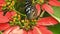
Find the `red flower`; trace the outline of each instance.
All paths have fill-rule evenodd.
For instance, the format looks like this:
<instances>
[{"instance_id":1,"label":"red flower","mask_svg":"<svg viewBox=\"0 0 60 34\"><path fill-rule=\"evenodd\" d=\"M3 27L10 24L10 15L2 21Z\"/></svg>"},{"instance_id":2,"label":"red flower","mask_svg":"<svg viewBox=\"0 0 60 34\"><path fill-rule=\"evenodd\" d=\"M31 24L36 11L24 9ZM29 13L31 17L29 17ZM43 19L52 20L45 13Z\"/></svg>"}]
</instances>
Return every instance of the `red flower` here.
<instances>
[{"instance_id":1,"label":"red flower","mask_svg":"<svg viewBox=\"0 0 60 34\"><path fill-rule=\"evenodd\" d=\"M47 29L47 28L43 26L37 27L36 26L32 29L34 30L26 31L22 29L19 29L19 26L13 26L15 27L10 27L12 28L8 29L4 32L2 33L5 34L52 34L52 32Z\"/></svg>"},{"instance_id":2,"label":"red flower","mask_svg":"<svg viewBox=\"0 0 60 34\"><path fill-rule=\"evenodd\" d=\"M23 34L23 30L18 27L20 26L16 26L12 27L8 29L4 32L2 33L5 34Z\"/></svg>"},{"instance_id":3,"label":"red flower","mask_svg":"<svg viewBox=\"0 0 60 34\"><path fill-rule=\"evenodd\" d=\"M0 23L7 23L9 20L7 17L3 16L3 12L0 12Z\"/></svg>"},{"instance_id":4,"label":"red flower","mask_svg":"<svg viewBox=\"0 0 60 34\"><path fill-rule=\"evenodd\" d=\"M12 18L16 13L16 12L12 10L8 12L7 12L5 16L9 19L11 20Z\"/></svg>"},{"instance_id":5,"label":"red flower","mask_svg":"<svg viewBox=\"0 0 60 34\"><path fill-rule=\"evenodd\" d=\"M16 14L17 13L13 11L7 12L5 16L3 16L3 11L0 11L0 23L5 23L9 22L9 21L12 17L12 16Z\"/></svg>"},{"instance_id":6,"label":"red flower","mask_svg":"<svg viewBox=\"0 0 60 34\"><path fill-rule=\"evenodd\" d=\"M2 6L0 6L0 11L2 11Z\"/></svg>"},{"instance_id":7,"label":"red flower","mask_svg":"<svg viewBox=\"0 0 60 34\"><path fill-rule=\"evenodd\" d=\"M49 0L49 2L48 3L52 6L60 6L60 2L57 0Z\"/></svg>"},{"instance_id":8,"label":"red flower","mask_svg":"<svg viewBox=\"0 0 60 34\"><path fill-rule=\"evenodd\" d=\"M37 11L37 16L39 16L41 11L40 8L41 10L40 5L41 4L36 4L36 6L35 6L38 12Z\"/></svg>"},{"instance_id":9,"label":"red flower","mask_svg":"<svg viewBox=\"0 0 60 34\"><path fill-rule=\"evenodd\" d=\"M6 1L4 0L0 0L0 6L4 6L2 5L6 4Z\"/></svg>"},{"instance_id":10,"label":"red flower","mask_svg":"<svg viewBox=\"0 0 60 34\"><path fill-rule=\"evenodd\" d=\"M47 18L42 18L42 19L37 21L37 25L35 26L34 26L33 30L25 31L24 29L20 29L19 26L14 26L10 28L3 32L3 34L54 34L52 32L47 29L48 28L44 26L51 25L53 25L58 23L54 18L50 17L45 17Z\"/></svg>"},{"instance_id":11,"label":"red flower","mask_svg":"<svg viewBox=\"0 0 60 34\"><path fill-rule=\"evenodd\" d=\"M50 6L47 4L43 4L42 6L42 10L43 10L49 13L49 14L53 14L54 12L54 11L51 6Z\"/></svg>"},{"instance_id":12,"label":"red flower","mask_svg":"<svg viewBox=\"0 0 60 34\"><path fill-rule=\"evenodd\" d=\"M5 16L3 16L3 11L0 11L0 31L5 30L11 26L7 23L11 20L12 16L13 16L17 13L13 11L7 12Z\"/></svg>"},{"instance_id":13,"label":"red flower","mask_svg":"<svg viewBox=\"0 0 60 34\"><path fill-rule=\"evenodd\" d=\"M37 26L43 25L46 26L58 24L58 21L52 17L44 17L46 18L42 18L37 21Z\"/></svg>"},{"instance_id":14,"label":"red flower","mask_svg":"<svg viewBox=\"0 0 60 34\"><path fill-rule=\"evenodd\" d=\"M0 23L0 31L6 30L6 29L10 27L11 26L7 23Z\"/></svg>"},{"instance_id":15,"label":"red flower","mask_svg":"<svg viewBox=\"0 0 60 34\"><path fill-rule=\"evenodd\" d=\"M38 11L37 15L38 14L42 11L39 10L42 8L42 10L48 12L49 14L53 14L54 12L54 11L51 6L60 6L60 2L57 0L49 0L47 4L45 3L41 5L40 4L36 4L36 7L38 8L36 8ZM43 0L45 1L47 0Z\"/></svg>"},{"instance_id":16,"label":"red flower","mask_svg":"<svg viewBox=\"0 0 60 34\"><path fill-rule=\"evenodd\" d=\"M3 30L3 28L5 28L6 27L6 30L3 32L3 34L54 34L50 30L47 29L47 27L44 26L49 26L49 25L53 25L58 23L53 17L46 17L46 18L42 18L39 20L37 22L36 26L34 26L32 30L27 31L23 29L20 29L20 27L19 26L13 26L7 29L7 27L5 26L4 27L0 27L2 31ZM42 10L47 11L49 14L53 14L54 12L53 12L53 9L51 8L51 6L48 5L48 4L44 4L42 5ZM5 15L3 20L1 19L3 21L3 23L9 22L8 21L4 22L4 19L6 20L5 17L9 20L11 19L11 16L13 16L13 13L16 14L16 13L13 12L13 13L12 12L7 12L7 14ZM38 12L38 16L41 10L40 10L40 4L36 4L36 8ZM3 13L1 13L1 16L3 16ZM54 5L57 6L57 5ZM10 15L8 16L8 15ZM54 1L54 0L53 0ZM56 1L57 1L57 0ZM50 1L49 1L50 2ZM51 4L50 4L51 5ZM2 18L2 17L1 18ZM3 26L3 25L2 26Z\"/></svg>"}]
</instances>

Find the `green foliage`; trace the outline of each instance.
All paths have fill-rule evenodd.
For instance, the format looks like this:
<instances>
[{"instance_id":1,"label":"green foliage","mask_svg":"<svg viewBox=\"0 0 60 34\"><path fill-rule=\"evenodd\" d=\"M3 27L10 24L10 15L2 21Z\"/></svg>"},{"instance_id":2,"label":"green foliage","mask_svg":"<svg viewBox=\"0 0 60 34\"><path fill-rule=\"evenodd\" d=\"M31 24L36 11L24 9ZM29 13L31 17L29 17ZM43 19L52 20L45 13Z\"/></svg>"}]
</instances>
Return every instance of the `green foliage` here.
<instances>
[{"instance_id":1,"label":"green foliage","mask_svg":"<svg viewBox=\"0 0 60 34\"><path fill-rule=\"evenodd\" d=\"M2 34L1 30L0 33L1 34Z\"/></svg>"},{"instance_id":2,"label":"green foliage","mask_svg":"<svg viewBox=\"0 0 60 34\"><path fill-rule=\"evenodd\" d=\"M54 11L54 14L50 15L52 16L58 20L60 23L60 7L52 7Z\"/></svg>"},{"instance_id":3,"label":"green foliage","mask_svg":"<svg viewBox=\"0 0 60 34\"><path fill-rule=\"evenodd\" d=\"M54 12L55 13L50 15L55 18L60 22L60 7L52 7L54 11ZM60 24L56 24L58 25L50 26L49 29L50 30L54 33L52 34L60 34Z\"/></svg>"},{"instance_id":4,"label":"green foliage","mask_svg":"<svg viewBox=\"0 0 60 34\"><path fill-rule=\"evenodd\" d=\"M17 0L19 1L16 1L14 6L17 11L24 14L25 12L25 8L24 10L25 6L25 1L21 0L22 1Z\"/></svg>"},{"instance_id":5,"label":"green foliage","mask_svg":"<svg viewBox=\"0 0 60 34\"><path fill-rule=\"evenodd\" d=\"M54 33L52 34L60 34L60 24L56 24L58 25L50 26L49 29L50 30Z\"/></svg>"}]
</instances>

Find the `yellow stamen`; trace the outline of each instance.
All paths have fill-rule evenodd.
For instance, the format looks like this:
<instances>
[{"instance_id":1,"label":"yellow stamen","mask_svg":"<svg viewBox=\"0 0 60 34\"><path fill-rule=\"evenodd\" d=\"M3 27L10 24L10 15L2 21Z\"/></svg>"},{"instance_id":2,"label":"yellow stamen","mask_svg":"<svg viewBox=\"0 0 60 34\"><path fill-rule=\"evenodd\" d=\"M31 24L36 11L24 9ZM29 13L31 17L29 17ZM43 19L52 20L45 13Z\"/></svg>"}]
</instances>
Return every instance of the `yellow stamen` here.
<instances>
[{"instance_id":1,"label":"yellow stamen","mask_svg":"<svg viewBox=\"0 0 60 34\"><path fill-rule=\"evenodd\" d=\"M35 19L34 21L36 22L38 20Z\"/></svg>"},{"instance_id":2,"label":"yellow stamen","mask_svg":"<svg viewBox=\"0 0 60 34\"><path fill-rule=\"evenodd\" d=\"M40 0L41 3L44 3L44 0Z\"/></svg>"},{"instance_id":3,"label":"yellow stamen","mask_svg":"<svg viewBox=\"0 0 60 34\"><path fill-rule=\"evenodd\" d=\"M14 5L15 3L13 0L11 5Z\"/></svg>"},{"instance_id":4,"label":"yellow stamen","mask_svg":"<svg viewBox=\"0 0 60 34\"><path fill-rule=\"evenodd\" d=\"M17 16L17 14L13 15L16 16Z\"/></svg>"},{"instance_id":5,"label":"yellow stamen","mask_svg":"<svg viewBox=\"0 0 60 34\"><path fill-rule=\"evenodd\" d=\"M20 15L18 15L18 18L20 18Z\"/></svg>"},{"instance_id":6,"label":"yellow stamen","mask_svg":"<svg viewBox=\"0 0 60 34\"><path fill-rule=\"evenodd\" d=\"M16 20L16 18L13 19Z\"/></svg>"},{"instance_id":7,"label":"yellow stamen","mask_svg":"<svg viewBox=\"0 0 60 34\"><path fill-rule=\"evenodd\" d=\"M13 22L15 22L15 19L13 19Z\"/></svg>"},{"instance_id":8,"label":"yellow stamen","mask_svg":"<svg viewBox=\"0 0 60 34\"><path fill-rule=\"evenodd\" d=\"M21 18L21 16L19 14L18 17L19 21Z\"/></svg>"},{"instance_id":9,"label":"yellow stamen","mask_svg":"<svg viewBox=\"0 0 60 34\"><path fill-rule=\"evenodd\" d=\"M21 20L21 22L24 22L24 20Z\"/></svg>"},{"instance_id":10,"label":"yellow stamen","mask_svg":"<svg viewBox=\"0 0 60 34\"><path fill-rule=\"evenodd\" d=\"M13 0L8 0L11 1Z\"/></svg>"}]
</instances>

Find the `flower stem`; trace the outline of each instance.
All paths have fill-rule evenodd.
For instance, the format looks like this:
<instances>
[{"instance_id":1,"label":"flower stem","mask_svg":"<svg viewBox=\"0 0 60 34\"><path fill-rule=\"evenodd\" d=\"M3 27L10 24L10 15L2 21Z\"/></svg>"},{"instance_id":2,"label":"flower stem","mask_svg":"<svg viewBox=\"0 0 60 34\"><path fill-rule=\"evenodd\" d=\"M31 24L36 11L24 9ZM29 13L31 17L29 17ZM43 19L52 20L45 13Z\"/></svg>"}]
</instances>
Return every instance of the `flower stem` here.
<instances>
[{"instance_id":1,"label":"flower stem","mask_svg":"<svg viewBox=\"0 0 60 34\"><path fill-rule=\"evenodd\" d=\"M32 3L35 3L35 0L33 0Z\"/></svg>"},{"instance_id":2,"label":"flower stem","mask_svg":"<svg viewBox=\"0 0 60 34\"><path fill-rule=\"evenodd\" d=\"M46 11L43 11L40 16L40 17L44 17L43 16L45 12Z\"/></svg>"},{"instance_id":3,"label":"flower stem","mask_svg":"<svg viewBox=\"0 0 60 34\"><path fill-rule=\"evenodd\" d=\"M2 34L1 30L0 33L1 34Z\"/></svg>"},{"instance_id":4,"label":"flower stem","mask_svg":"<svg viewBox=\"0 0 60 34\"><path fill-rule=\"evenodd\" d=\"M27 17L27 16L23 14L18 11L15 10L15 8L12 10L14 10L19 14L23 16Z\"/></svg>"}]
</instances>

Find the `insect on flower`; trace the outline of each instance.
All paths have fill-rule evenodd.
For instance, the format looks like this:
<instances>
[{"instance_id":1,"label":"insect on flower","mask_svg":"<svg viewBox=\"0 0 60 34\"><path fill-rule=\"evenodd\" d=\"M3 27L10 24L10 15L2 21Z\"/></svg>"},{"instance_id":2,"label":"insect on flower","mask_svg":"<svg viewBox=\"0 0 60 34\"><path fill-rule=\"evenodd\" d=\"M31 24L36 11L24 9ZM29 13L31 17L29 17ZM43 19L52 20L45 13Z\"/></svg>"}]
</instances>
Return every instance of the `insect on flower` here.
<instances>
[{"instance_id":1,"label":"insect on flower","mask_svg":"<svg viewBox=\"0 0 60 34\"><path fill-rule=\"evenodd\" d=\"M26 14L28 19L34 19L38 17L40 15L37 15L41 13L38 13L38 12L35 6L32 5L32 1L30 0L26 0L25 8Z\"/></svg>"}]
</instances>

